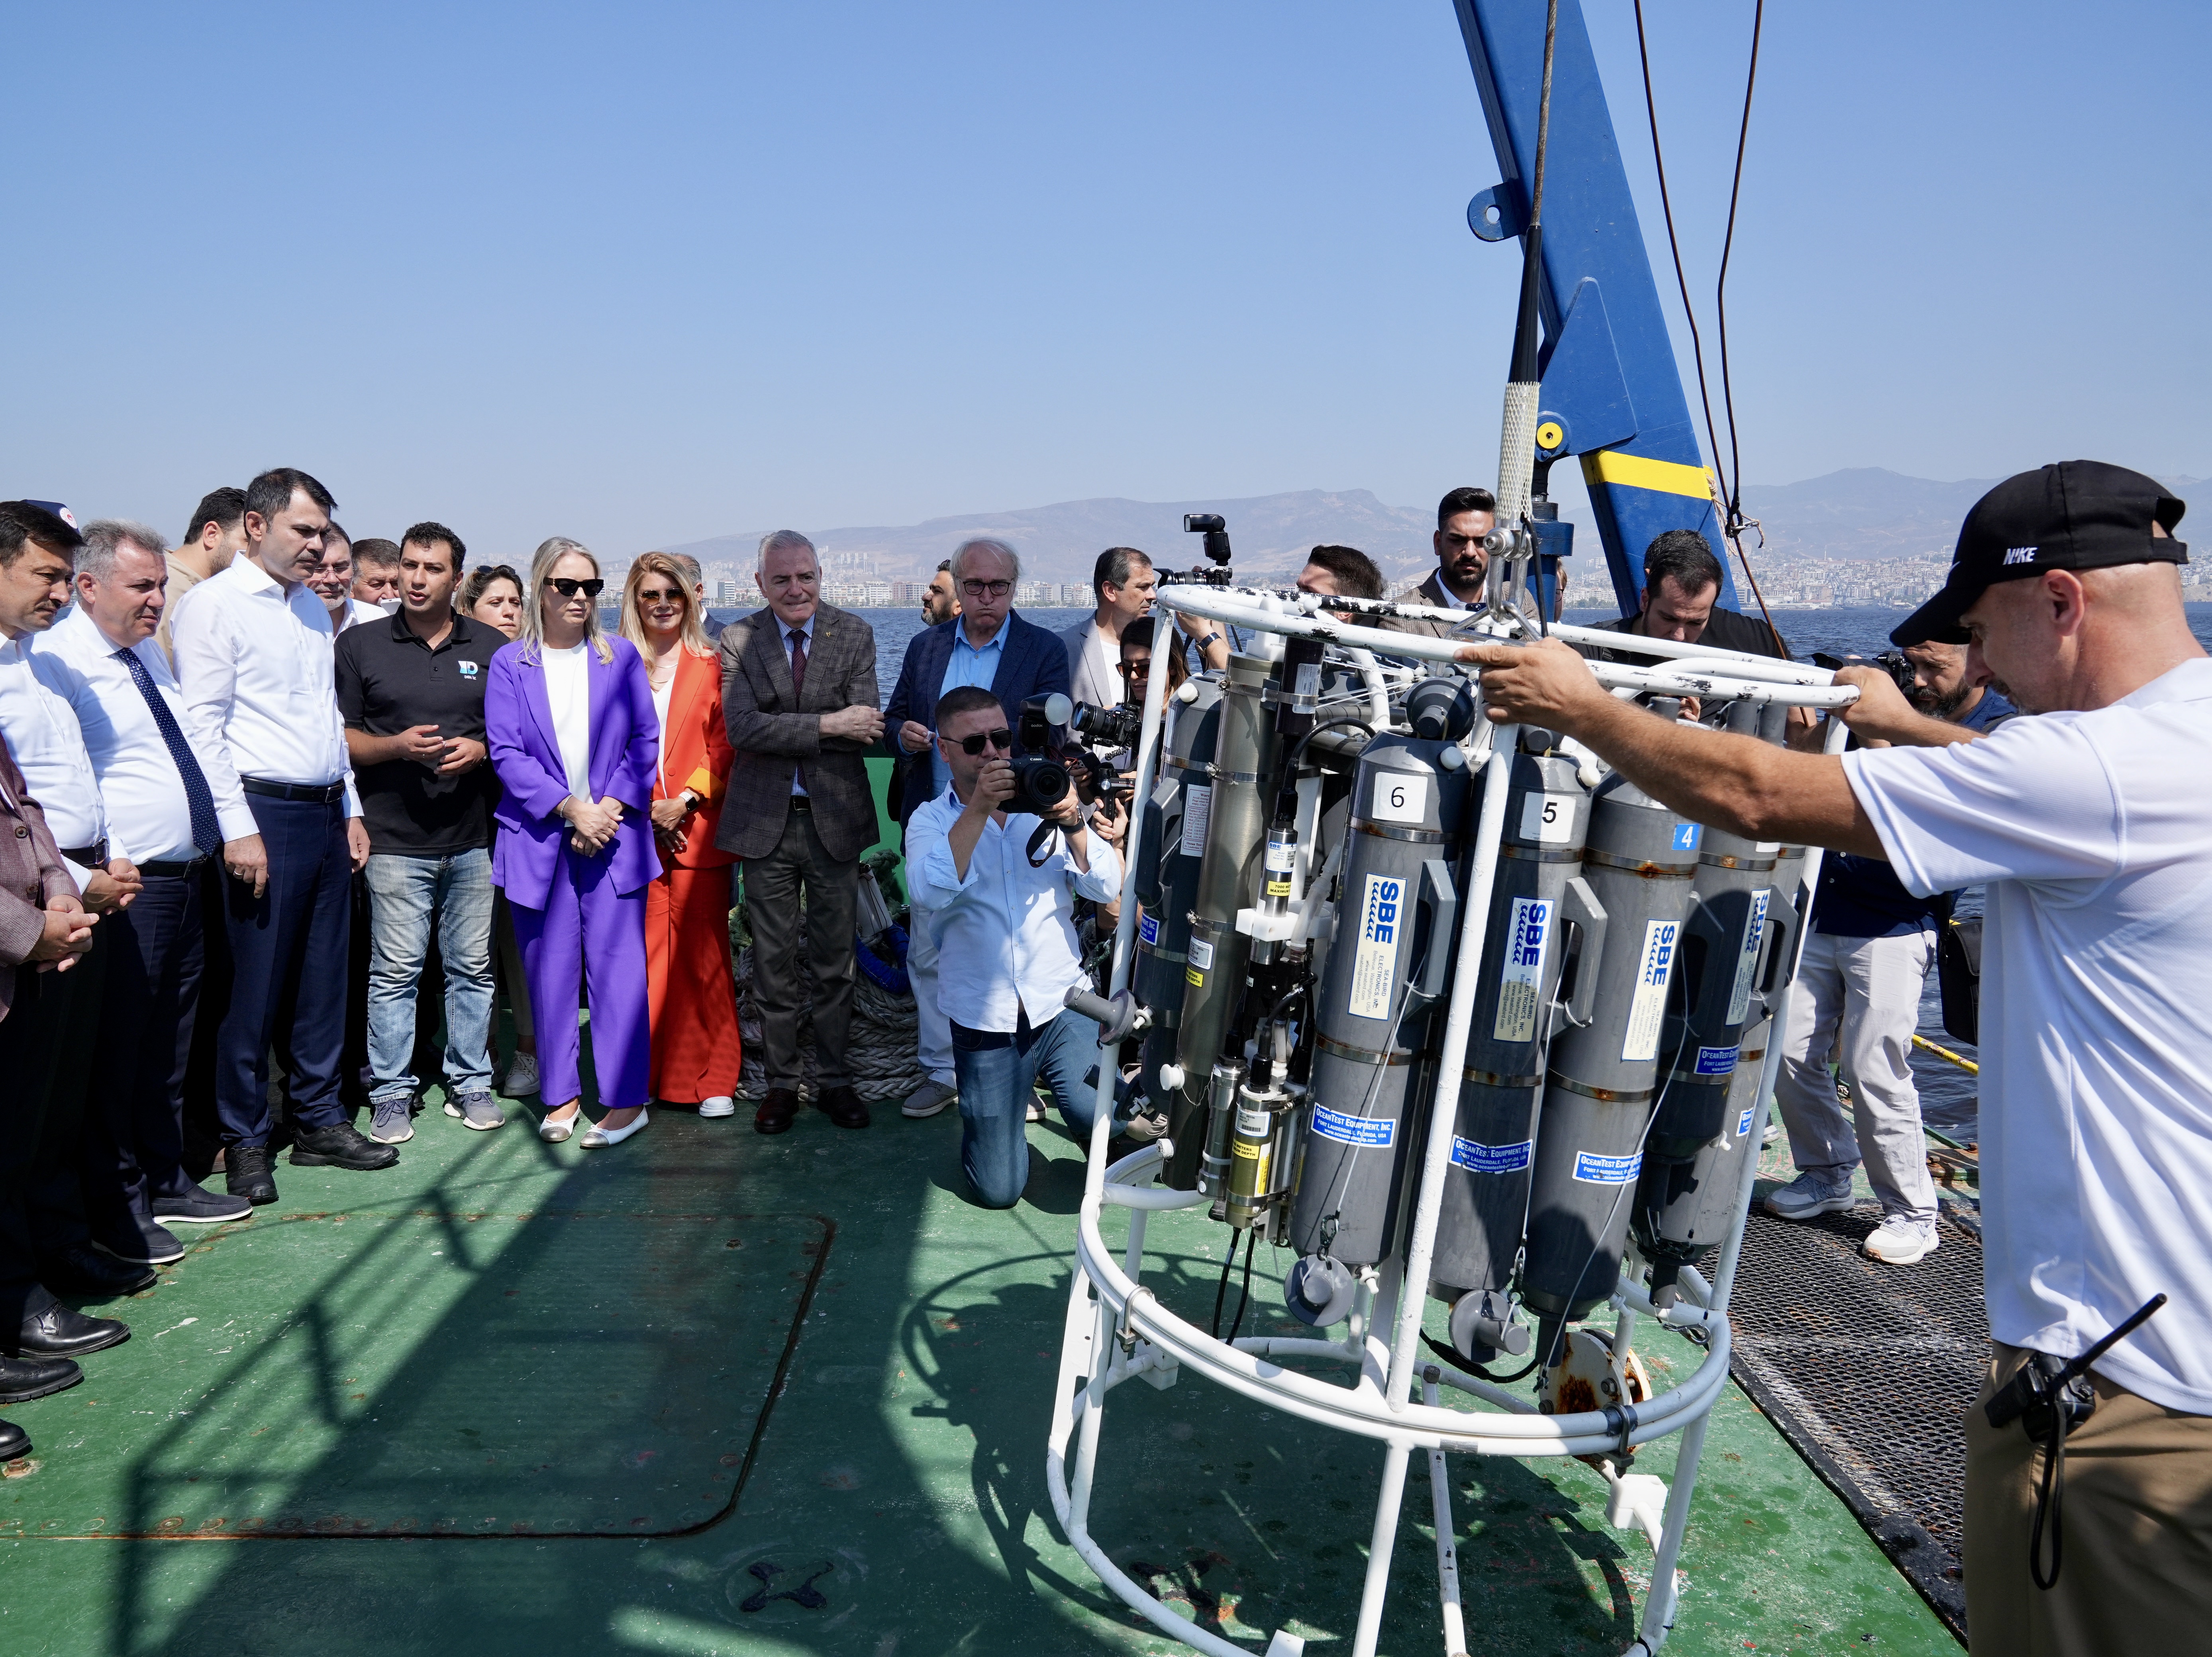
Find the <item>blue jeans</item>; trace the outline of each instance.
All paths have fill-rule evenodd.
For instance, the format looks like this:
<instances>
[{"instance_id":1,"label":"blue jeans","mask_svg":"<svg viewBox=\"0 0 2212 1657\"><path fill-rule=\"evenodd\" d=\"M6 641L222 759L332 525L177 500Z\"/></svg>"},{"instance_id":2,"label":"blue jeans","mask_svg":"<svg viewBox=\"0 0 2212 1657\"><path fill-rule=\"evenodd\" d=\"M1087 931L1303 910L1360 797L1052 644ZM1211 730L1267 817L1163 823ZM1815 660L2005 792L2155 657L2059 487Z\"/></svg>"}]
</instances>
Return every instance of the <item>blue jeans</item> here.
<instances>
[{"instance_id":1,"label":"blue jeans","mask_svg":"<svg viewBox=\"0 0 2212 1657\"><path fill-rule=\"evenodd\" d=\"M494 993L490 944L494 894L489 850L476 848L445 856L372 854L365 870L372 905L368 1005L368 1041L373 1102L410 1096L419 1082L409 1072L414 1049L417 987L428 951L434 911L445 981L446 1083L454 1096L490 1089L489 1035Z\"/></svg>"},{"instance_id":2,"label":"blue jeans","mask_svg":"<svg viewBox=\"0 0 2212 1657\"><path fill-rule=\"evenodd\" d=\"M1094 1021L1066 1010L1040 1029L1030 1027L1024 1013L1016 1032L979 1032L954 1022L951 1031L963 1126L962 1165L972 1193L980 1205L998 1210L1012 1207L1021 1197L1030 1172L1025 1117L1035 1083L1042 1076L1069 1126L1087 1147L1095 1116L1096 1092L1084 1079L1101 1060L1098 1027Z\"/></svg>"}]
</instances>

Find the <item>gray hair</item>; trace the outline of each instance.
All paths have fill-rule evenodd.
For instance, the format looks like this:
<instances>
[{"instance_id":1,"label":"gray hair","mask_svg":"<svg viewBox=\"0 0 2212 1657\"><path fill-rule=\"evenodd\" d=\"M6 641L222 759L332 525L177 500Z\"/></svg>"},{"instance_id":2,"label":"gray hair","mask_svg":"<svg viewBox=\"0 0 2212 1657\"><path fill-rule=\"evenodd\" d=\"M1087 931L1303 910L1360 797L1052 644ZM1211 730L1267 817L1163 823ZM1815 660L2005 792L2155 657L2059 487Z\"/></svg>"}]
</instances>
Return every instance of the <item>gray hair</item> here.
<instances>
[{"instance_id":1,"label":"gray hair","mask_svg":"<svg viewBox=\"0 0 2212 1657\"><path fill-rule=\"evenodd\" d=\"M691 583L696 586L703 584L703 572L698 559L690 555L679 553L665 554L684 571Z\"/></svg>"},{"instance_id":2,"label":"gray hair","mask_svg":"<svg viewBox=\"0 0 2212 1657\"><path fill-rule=\"evenodd\" d=\"M518 632L523 660L534 664L540 662L543 640L543 597L557 561L571 554L580 555L591 563L594 575L603 574L599 561L587 547L571 538L556 536L543 541L533 555ZM615 657L599 622L597 604L588 607L586 635L601 663L611 663Z\"/></svg>"},{"instance_id":3,"label":"gray hair","mask_svg":"<svg viewBox=\"0 0 2212 1657\"><path fill-rule=\"evenodd\" d=\"M801 549L814 556L817 571L819 568L819 556L814 543L798 531L785 529L771 532L763 537L758 549L759 568L764 569L767 560L772 552Z\"/></svg>"},{"instance_id":4,"label":"gray hair","mask_svg":"<svg viewBox=\"0 0 2212 1657\"><path fill-rule=\"evenodd\" d=\"M73 566L75 572L89 574L102 581L111 580L118 549L125 542L137 546L158 560L168 550L161 534L141 522L122 519L97 519L82 529L83 543L74 554Z\"/></svg>"},{"instance_id":5,"label":"gray hair","mask_svg":"<svg viewBox=\"0 0 2212 1657\"><path fill-rule=\"evenodd\" d=\"M957 586L964 580L966 561L972 552L981 550L992 552L1006 561L1010 569L1010 580L1018 586L1020 580L1020 561L1018 555L1012 545L1001 539L988 537L977 537L965 540L956 549L948 562L949 570Z\"/></svg>"}]
</instances>

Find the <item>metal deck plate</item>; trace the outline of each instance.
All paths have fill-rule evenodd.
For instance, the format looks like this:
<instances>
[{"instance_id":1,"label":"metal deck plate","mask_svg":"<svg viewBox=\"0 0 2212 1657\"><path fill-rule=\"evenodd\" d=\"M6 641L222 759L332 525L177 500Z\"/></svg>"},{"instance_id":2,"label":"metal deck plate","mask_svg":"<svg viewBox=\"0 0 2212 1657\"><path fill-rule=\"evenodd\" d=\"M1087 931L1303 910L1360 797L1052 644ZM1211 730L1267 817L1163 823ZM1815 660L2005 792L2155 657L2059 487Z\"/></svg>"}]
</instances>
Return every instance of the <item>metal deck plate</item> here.
<instances>
[{"instance_id":1,"label":"metal deck plate","mask_svg":"<svg viewBox=\"0 0 2212 1657\"><path fill-rule=\"evenodd\" d=\"M666 1536L708 1525L727 1511L784 1366L831 1229L815 1217L561 1211L509 1214L416 1211L264 1217L205 1243L234 1268L252 1253L260 1269L234 1276L221 1317L135 1323L132 1385L112 1387L112 1362L62 1399L45 1445L63 1458L89 1442L131 1466L120 1503L55 1512L38 1480L0 1485L0 1536L213 1538L231 1537Z\"/></svg>"},{"instance_id":2,"label":"metal deck plate","mask_svg":"<svg viewBox=\"0 0 2212 1657\"><path fill-rule=\"evenodd\" d=\"M1909 1267L1888 1266L1864 1256L1858 1246L1879 1222L1879 1210L1865 1206L1802 1223L1784 1221L1753 1206L1730 1308L1735 1335L1733 1375L1832 1488L1961 1641L1966 1637L1961 1563L1965 1444L1960 1419L1978 1390L1989 1353L1979 1235L1947 1209L1940 1223L1941 1247Z\"/></svg>"}]
</instances>

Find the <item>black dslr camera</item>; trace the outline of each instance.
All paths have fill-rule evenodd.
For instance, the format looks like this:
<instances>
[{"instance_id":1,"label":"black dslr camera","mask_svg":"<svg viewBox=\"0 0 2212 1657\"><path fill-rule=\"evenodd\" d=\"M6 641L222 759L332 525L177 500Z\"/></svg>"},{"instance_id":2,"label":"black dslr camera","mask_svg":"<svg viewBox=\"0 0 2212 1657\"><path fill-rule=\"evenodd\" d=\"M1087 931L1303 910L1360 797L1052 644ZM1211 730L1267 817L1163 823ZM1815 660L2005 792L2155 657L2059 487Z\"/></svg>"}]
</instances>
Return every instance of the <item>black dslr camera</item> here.
<instances>
[{"instance_id":1,"label":"black dslr camera","mask_svg":"<svg viewBox=\"0 0 2212 1657\"><path fill-rule=\"evenodd\" d=\"M1079 702L1074 704L1071 720L1072 727L1095 744L1111 750L1135 750L1139 744L1142 722L1141 709L1124 705L1104 707Z\"/></svg>"},{"instance_id":2,"label":"black dslr camera","mask_svg":"<svg viewBox=\"0 0 2212 1657\"><path fill-rule=\"evenodd\" d=\"M1200 565L1187 571L1160 571L1163 580L1224 586L1232 585L1233 573L1228 567L1233 555L1224 518L1215 513L1186 513L1183 519L1184 532L1202 534L1204 552L1213 566Z\"/></svg>"},{"instance_id":3,"label":"black dslr camera","mask_svg":"<svg viewBox=\"0 0 2212 1657\"><path fill-rule=\"evenodd\" d=\"M1832 671L1848 665L1871 666L1887 674L1910 702L1917 695L1917 670L1901 651L1890 649L1870 659L1859 657L1840 658L1827 652L1814 652L1812 659L1814 665Z\"/></svg>"},{"instance_id":4,"label":"black dslr camera","mask_svg":"<svg viewBox=\"0 0 2212 1657\"><path fill-rule=\"evenodd\" d=\"M1025 752L1012 760L1016 791L1001 806L1006 813L1045 816L1058 806L1070 791L1073 780L1057 753L1054 728L1067 725L1073 705L1066 695L1054 693L1024 698L1018 715L1016 746Z\"/></svg>"}]
</instances>

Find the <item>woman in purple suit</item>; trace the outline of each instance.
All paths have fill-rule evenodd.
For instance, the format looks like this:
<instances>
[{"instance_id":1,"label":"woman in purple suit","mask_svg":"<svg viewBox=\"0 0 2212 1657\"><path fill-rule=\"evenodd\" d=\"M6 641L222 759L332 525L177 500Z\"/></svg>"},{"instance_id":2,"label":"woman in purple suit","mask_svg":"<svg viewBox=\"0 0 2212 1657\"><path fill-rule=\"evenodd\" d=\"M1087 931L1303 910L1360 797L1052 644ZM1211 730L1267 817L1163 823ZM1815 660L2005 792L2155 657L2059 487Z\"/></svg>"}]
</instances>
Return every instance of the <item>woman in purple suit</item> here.
<instances>
[{"instance_id":1,"label":"woman in purple suit","mask_svg":"<svg viewBox=\"0 0 2212 1657\"><path fill-rule=\"evenodd\" d=\"M647 885L659 871L648 814L656 772L659 725L647 673L633 645L599 628L596 599L604 585L594 556L575 541L555 537L536 550L519 635L492 659L484 701L489 750L502 786L493 879L507 895L538 1026L544 1139L562 1142L580 1125L578 987L586 989L599 1101L608 1114L582 1136L587 1149L615 1144L647 1125L650 1061L644 919Z\"/></svg>"}]
</instances>

